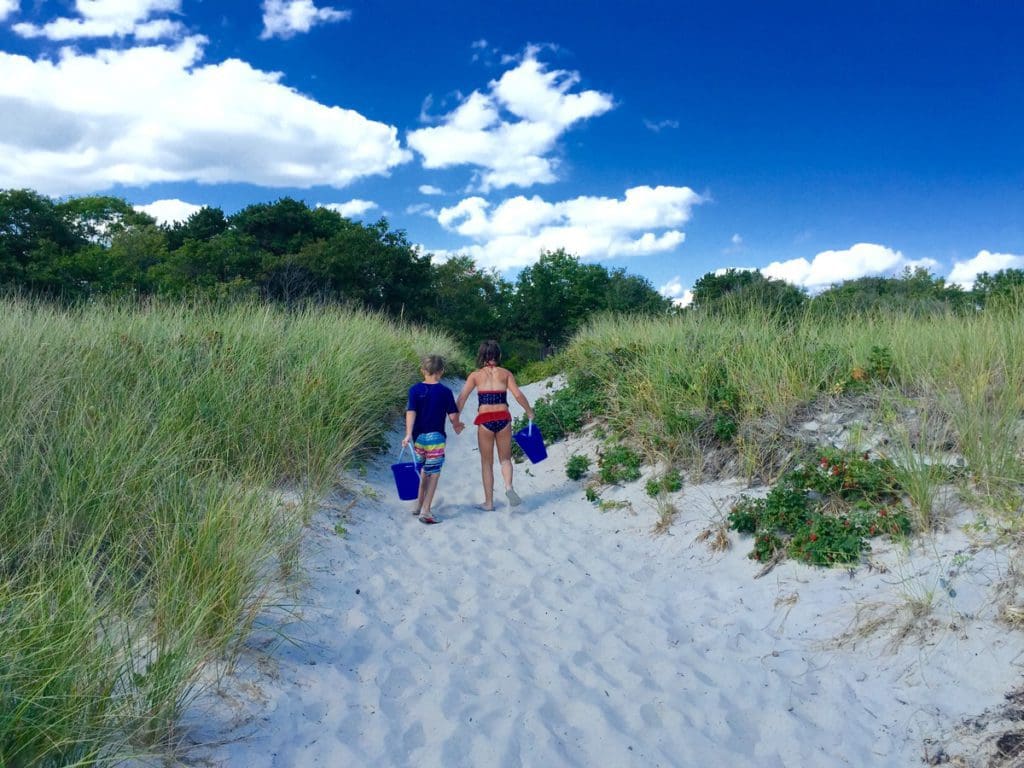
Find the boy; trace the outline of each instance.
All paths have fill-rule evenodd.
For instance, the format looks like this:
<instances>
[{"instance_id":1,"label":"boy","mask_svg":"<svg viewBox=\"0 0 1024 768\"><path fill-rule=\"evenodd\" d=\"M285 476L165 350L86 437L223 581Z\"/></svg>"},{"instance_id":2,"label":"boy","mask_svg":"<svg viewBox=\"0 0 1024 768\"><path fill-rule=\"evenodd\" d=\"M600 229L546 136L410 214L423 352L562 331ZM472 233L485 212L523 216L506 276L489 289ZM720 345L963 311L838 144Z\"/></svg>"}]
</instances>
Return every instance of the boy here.
<instances>
[{"instance_id":1,"label":"boy","mask_svg":"<svg viewBox=\"0 0 1024 768\"><path fill-rule=\"evenodd\" d=\"M437 355L430 355L422 358L420 370L424 380L409 389L406 416L406 433L402 443L403 449L412 442L421 473L421 479L416 509L413 513L426 525L441 522L431 515L431 506L444 460L446 434L444 424L446 416L450 419L456 434L460 434L464 427L459 418L459 414L452 391L440 381L444 371L444 359Z\"/></svg>"}]
</instances>

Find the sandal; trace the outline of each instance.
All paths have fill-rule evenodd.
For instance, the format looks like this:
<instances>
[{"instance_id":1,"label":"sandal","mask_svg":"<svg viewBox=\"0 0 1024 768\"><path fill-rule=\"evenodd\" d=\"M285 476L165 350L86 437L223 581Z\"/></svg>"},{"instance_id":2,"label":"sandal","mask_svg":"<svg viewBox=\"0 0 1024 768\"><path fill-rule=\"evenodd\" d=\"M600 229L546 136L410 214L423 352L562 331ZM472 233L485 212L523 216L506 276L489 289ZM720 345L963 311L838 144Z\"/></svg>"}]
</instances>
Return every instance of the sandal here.
<instances>
[{"instance_id":1,"label":"sandal","mask_svg":"<svg viewBox=\"0 0 1024 768\"><path fill-rule=\"evenodd\" d=\"M441 521L431 516L422 516L418 518L420 522L428 525L437 524L441 522Z\"/></svg>"}]
</instances>

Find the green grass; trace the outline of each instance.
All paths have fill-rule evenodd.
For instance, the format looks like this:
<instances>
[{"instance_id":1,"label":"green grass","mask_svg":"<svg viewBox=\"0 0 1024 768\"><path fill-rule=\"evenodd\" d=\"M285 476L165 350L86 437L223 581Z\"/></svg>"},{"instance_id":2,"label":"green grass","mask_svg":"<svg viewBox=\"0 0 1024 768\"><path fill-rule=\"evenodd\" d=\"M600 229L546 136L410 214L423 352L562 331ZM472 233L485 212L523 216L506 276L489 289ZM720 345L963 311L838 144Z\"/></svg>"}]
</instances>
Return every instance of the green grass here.
<instances>
[{"instance_id":1,"label":"green grass","mask_svg":"<svg viewBox=\"0 0 1024 768\"><path fill-rule=\"evenodd\" d=\"M65 311L14 301L0 303L0 630L0 766L89 765L156 748L166 741L205 664L231 654L269 600L276 575L294 565L297 539L306 516L339 469L380 439L417 373L417 356L429 352L453 354L453 342L361 313L330 309L291 312L253 305L218 310L204 307L99 305ZM282 505L273 490L284 486L299 490L306 503Z\"/></svg>"},{"instance_id":2,"label":"green grass","mask_svg":"<svg viewBox=\"0 0 1024 768\"><path fill-rule=\"evenodd\" d=\"M782 430L803 408L821 398L866 393L873 396L889 392L924 409L935 427L948 431L953 448L965 456L967 483L985 502L1018 519L1024 482L1024 433L1020 427L1024 408L1024 323L1020 321L1024 299L1000 309L965 316L939 315L922 317L894 314L832 319L808 316L786 322L769 314L708 318L696 312L665 319L599 318L578 334L562 355L568 380L598 381L588 387L590 401L596 403L609 431L639 451L647 463L661 462L699 468L711 451L732 451L749 478L772 478L793 463L792 447L781 438ZM936 480L931 471L912 466L903 475L923 508L914 516L922 522L932 515L931 501Z\"/></svg>"}]
</instances>

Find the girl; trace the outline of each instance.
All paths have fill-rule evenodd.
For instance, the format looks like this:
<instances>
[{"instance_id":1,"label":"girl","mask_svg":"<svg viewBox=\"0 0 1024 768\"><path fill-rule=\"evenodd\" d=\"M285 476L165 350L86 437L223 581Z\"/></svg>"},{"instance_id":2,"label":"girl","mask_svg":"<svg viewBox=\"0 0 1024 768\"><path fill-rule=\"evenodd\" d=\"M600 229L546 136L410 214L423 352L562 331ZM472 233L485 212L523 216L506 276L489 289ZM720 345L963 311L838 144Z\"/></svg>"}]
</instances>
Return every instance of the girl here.
<instances>
[{"instance_id":1,"label":"girl","mask_svg":"<svg viewBox=\"0 0 1024 768\"><path fill-rule=\"evenodd\" d=\"M477 389L479 405L478 414L474 422L478 427L478 442L481 460L482 479L485 499L479 508L489 511L494 510L493 495L494 487L493 464L494 449L496 445L509 506L518 506L522 500L513 488L513 471L511 455L512 429L512 418L508 408L508 392L512 395L525 411L529 419L534 420L534 410L518 386L512 373L500 365L502 351L495 340L487 340L480 345L476 361L479 368L470 374L457 400L456 407L460 412L473 389Z\"/></svg>"}]
</instances>

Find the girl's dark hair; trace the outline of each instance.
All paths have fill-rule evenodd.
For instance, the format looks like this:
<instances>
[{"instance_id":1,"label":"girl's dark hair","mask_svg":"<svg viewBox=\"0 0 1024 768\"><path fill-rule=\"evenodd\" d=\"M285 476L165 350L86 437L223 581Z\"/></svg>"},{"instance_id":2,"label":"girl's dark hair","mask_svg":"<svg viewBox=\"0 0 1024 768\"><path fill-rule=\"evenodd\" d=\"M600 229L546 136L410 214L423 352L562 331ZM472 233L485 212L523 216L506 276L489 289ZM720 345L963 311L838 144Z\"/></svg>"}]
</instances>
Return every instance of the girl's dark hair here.
<instances>
[{"instance_id":1,"label":"girl's dark hair","mask_svg":"<svg viewBox=\"0 0 1024 768\"><path fill-rule=\"evenodd\" d=\"M502 355L501 348L496 340L487 340L482 342L478 350L476 361L478 367L482 367L492 361L497 364L500 364Z\"/></svg>"}]
</instances>

